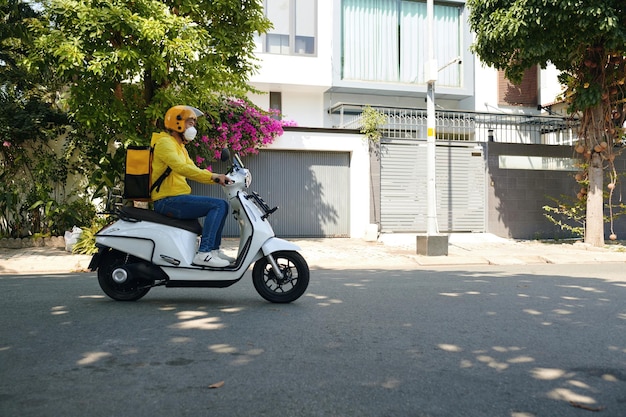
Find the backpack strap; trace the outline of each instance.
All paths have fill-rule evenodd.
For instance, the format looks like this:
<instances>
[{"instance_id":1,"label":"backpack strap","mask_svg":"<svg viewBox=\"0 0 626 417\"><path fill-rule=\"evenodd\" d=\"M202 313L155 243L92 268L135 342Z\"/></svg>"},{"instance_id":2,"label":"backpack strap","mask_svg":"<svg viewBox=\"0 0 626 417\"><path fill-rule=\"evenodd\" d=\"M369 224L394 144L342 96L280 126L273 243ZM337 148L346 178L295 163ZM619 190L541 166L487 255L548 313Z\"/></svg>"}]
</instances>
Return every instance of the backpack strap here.
<instances>
[{"instance_id":1,"label":"backpack strap","mask_svg":"<svg viewBox=\"0 0 626 417\"><path fill-rule=\"evenodd\" d=\"M166 178L172 171L172 169L168 166L164 173L152 184L150 191L151 192L156 189L157 193L160 189L160 187Z\"/></svg>"},{"instance_id":2,"label":"backpack strap","mask_svg":"<svg viewBox=\"0 0 626 417\"><path fill-rule=\"evenodd\" d=\"M166 170L164 172L152 185L150 189L150 193L151 192L156 189L157 193L158 191L159 193L160 187L169 174L172 172L172 169L168 166ZM155 142L155 145L150 147L151 157L150 159L152 163L152 155L153 155L156 144Z\"/></svg>"}]
</instances>

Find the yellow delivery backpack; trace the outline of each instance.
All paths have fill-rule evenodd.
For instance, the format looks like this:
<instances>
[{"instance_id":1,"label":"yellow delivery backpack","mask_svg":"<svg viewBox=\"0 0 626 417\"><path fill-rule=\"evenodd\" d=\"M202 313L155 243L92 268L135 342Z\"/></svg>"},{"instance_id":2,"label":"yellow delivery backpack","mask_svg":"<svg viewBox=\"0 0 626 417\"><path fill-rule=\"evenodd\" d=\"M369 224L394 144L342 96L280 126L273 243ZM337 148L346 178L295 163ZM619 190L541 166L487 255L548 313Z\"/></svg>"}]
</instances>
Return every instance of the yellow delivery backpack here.
<instances>
[{"instance_id":1,"label":"yellow delivery backpack","mask_svg":"<svg viewBox=\"0 0 626 417\"><path fill-rule=\"evenodd\" d=\"M169 166L166 170L153 184L152 179L152 162L154 147L148 146L139 146L129 145L126 150L126 156L124 186L124 191L123 198L136 201L151 201L151 190L158 189L167 176L172 172Z\"/></svg>"}]
</instances>

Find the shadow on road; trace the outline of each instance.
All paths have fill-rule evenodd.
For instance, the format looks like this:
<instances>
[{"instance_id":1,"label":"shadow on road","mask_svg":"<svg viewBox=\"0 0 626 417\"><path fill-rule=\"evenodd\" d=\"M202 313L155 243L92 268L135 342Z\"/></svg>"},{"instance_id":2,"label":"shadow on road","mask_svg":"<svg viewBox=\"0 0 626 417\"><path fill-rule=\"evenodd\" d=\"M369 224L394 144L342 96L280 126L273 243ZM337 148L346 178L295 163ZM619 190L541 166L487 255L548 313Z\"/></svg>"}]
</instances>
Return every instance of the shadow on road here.
<instances>
[{"instance_id":1,"label":"shadow on road","mask_svg":"<svg viewBox=\"0 0 626 417\"><path fill-rule=\"evenodd\" d=\"M602 417L621 416L626 405L626 280L619 280L620 269L581 265L530 270L528 266L444 271L314 270L308 292L298 301L288 305L268 304L256 294L248 278L228 289L154 289L140 302L114 302L102 295L92 274L61 275L49 277L0 277L3 302L0 309L6 325L0 329L0 415L80 415L75 411L89 405L92 415L333 416L574 416L583 411L602 411Z\"/></svg>"}]
</instances>

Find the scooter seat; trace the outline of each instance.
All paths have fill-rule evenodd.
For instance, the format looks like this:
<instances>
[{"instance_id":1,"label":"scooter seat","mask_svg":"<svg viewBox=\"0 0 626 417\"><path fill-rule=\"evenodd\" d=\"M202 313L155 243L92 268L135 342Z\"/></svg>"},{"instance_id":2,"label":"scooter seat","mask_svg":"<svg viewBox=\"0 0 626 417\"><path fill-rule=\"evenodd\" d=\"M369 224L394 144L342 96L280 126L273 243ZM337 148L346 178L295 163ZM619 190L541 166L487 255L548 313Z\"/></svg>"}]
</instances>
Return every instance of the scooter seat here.
<instances>
[{"instance_id":1,"label":"scooter seat","mask_svg":"<svg viewBox=\"0 0 626 417\"><path fill-rule=\"evenodd\" d=\"M170 217L156 212L152 210L133 207L129 207L123 206L118 213L118 217L123 220L134 221L145 221L162 224L186 230L194 233L198 235L202 235L202 227L197 219L179 219Z\"/></svg>"}]
</instances>

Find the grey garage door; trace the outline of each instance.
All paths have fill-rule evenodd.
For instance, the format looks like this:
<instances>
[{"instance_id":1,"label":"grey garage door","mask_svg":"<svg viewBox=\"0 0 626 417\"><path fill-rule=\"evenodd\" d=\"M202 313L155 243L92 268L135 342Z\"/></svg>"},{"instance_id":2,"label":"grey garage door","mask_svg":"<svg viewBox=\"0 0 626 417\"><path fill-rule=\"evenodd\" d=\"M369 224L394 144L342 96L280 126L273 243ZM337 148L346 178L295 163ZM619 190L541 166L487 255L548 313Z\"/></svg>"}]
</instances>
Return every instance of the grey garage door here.
<instances>
[{"instance_id":1,"label":"grey garage door","mask_svg":"<svg viewBox=\"0 0 626 417\"><path fill-rule=\"evenodd\" d=\"M437 219L440 232L482 232L486 231L485 218L485 162L482 149L475 143L438 143L436 149L436 175ZM386 232L426 232L427 189L426 142L411 140L390 140L382 145L381 160L381 231Z\"/></svg>"},{"instance_id":2,"label":"grey garage door","mask_svg":"<svg viewBox=\"0 0 626 417\"><path fill-rule=\"evenodd\" d=\"M311 152L263 150L257 155L253 155L242 158L245 165L252 172L252 184L249 190L258 192L268 205L280 207L269 219L278 237L349 237L349 205L350 155L346 152ZM193 193L223 198L224 196L219 186L199 184L191 181ZM224 231L223 236L238 236L239 232L235 221L229 216ZM214 171L224 173L227 166L216 162L213 166Z\"/></svg>"}]
</instances>

